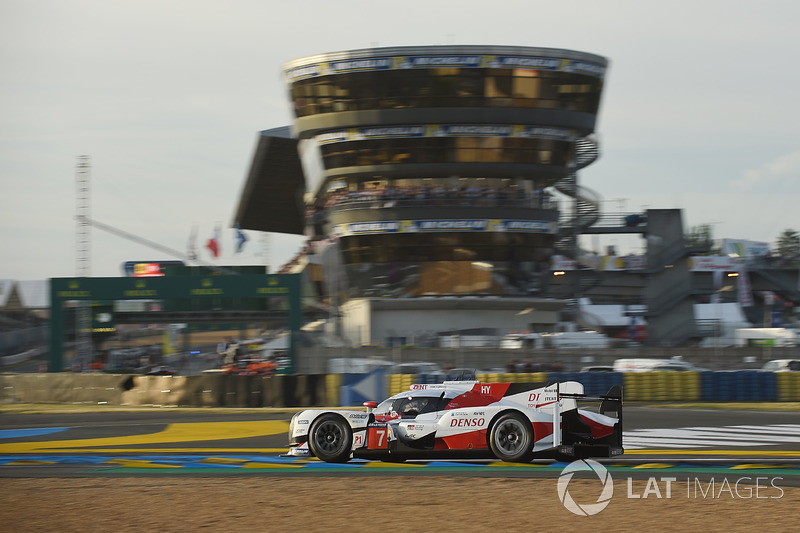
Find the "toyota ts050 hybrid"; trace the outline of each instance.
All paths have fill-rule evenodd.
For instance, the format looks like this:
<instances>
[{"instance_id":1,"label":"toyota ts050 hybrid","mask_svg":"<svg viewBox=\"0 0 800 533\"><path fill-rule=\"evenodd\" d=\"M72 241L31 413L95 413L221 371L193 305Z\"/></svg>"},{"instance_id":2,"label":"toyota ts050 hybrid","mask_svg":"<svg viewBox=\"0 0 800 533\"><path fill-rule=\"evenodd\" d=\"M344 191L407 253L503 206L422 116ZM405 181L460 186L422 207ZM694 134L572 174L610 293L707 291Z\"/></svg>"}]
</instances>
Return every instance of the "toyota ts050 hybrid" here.
<instances>
[{"instance_id":1,"label":"toyota ts050 hybrid","mask_svg":"<svg viewBox=\"0 0 800 533\"><path fill-rule=\"evenodd\" d=\"M622 454L622 386L613 386L605 396L585 396L583 384L572 381L553 383L481 383L477 381L447 381L442 384L418 384L379 403L365 402L366 411L350 410L304 410L294 415L289 426L290 449L286 456L314 456L325 462L347 462L351 457L378 460L495 458L511 462L527 462L536 457L571 458L608 457ZM600 406L595 410L578 408L578 402L591 401Z\"/></svg>"}]
</instances>

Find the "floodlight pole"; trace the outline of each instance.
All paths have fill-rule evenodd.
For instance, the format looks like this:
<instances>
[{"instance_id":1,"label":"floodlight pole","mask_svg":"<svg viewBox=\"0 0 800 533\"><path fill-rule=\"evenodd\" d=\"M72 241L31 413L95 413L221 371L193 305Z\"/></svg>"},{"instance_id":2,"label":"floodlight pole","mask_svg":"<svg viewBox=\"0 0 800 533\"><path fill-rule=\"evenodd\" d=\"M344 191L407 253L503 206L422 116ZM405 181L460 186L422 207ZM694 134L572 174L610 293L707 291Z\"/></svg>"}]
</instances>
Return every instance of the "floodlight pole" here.
<instances>
[{"instance_id":1,"label":"floodlight pole","mask_svg":"<svg viewBox=\"0 0 800 533\"><path fill-rule=\"evenodd\" d=\"M77 158L75 177L76 181L76 276L80 278L90 277L91 273L91 228L88 222L89 218L91 202L91 169L90 156L82 155ZM75 358L79 371L85 371L93 359L92 331L93 327L91 307L91 301L78 301L75 313Z\"/></svg>"}]
</instances>

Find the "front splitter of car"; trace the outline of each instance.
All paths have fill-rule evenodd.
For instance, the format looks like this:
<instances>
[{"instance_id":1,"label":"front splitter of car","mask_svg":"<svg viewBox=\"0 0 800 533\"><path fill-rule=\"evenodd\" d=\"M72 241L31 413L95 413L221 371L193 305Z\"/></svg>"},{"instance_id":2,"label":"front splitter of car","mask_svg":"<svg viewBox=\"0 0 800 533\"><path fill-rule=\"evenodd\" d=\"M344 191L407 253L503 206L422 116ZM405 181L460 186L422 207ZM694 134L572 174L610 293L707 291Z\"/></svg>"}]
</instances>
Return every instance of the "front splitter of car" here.
<instances>
[{"instance_id":1,"label":"front splitter of car","mask_svg":"<svg viewBox=\"0 0 800 533\"><path fill-rule=\"evenodd\" d=\"M291 444L287 453L279 455L281 457L306 457L310 456L307 440L305 442L297 444Z\"/></svg>"}]
</instances>

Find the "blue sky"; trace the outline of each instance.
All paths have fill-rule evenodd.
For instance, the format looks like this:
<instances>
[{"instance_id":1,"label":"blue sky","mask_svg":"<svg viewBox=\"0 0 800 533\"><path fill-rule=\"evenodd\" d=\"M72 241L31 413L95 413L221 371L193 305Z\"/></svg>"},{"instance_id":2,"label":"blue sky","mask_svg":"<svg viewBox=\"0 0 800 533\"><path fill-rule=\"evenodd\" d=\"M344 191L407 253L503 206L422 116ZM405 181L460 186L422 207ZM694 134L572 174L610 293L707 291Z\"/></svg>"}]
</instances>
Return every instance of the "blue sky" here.
<instances>
[{"instance_id":1,"label":"blue sky","mask_svg":"<svg viewBox=\"0 0 800 533\"><path fill-rule=\"evenodd\" d=\"M800 101L797 97L800 4L792 1L733 2L727 1L535 1L410 0L400 3L307 0L303 2L168 0L153 1L5 0L0 5L0 179L3 183L0 198L0 278L41 279L75 275L75 164L78 154L92 156L92 218L178 251L185 251L193 227L197 227L199 248L219 223L223 228L221 264L267 264L276 269L294 255L304 239L272 234L265 240L253 231L244 252L234 256L232 221L259 131L288 124L292 118L280 67L288 60L318 53L378 46L446 44L514 45L565 48L603 55L610 60L598 126L602 158L580 174L580 182L602 195L604 211L682 208L685 227L711 223L714 237L773 242L784 229L800 230L800 132ZM174 258L95 229L91 241L91 275L120 276L123 261ZM645 245L640 237L607 237L590 245L615 244L623 252L641 252Z\"/></svg>"}]
</instances>

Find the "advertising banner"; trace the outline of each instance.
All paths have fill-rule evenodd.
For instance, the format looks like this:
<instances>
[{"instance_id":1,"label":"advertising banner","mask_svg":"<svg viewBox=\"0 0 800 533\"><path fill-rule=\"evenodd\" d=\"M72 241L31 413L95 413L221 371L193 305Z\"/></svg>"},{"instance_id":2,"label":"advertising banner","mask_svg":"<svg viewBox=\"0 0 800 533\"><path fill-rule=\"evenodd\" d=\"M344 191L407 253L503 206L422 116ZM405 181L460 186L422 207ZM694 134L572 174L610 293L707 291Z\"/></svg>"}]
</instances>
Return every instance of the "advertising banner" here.
<instances>
[{"instance_id":1,"label":"advertising banner","mask_svg":"<svg viewBox=\"0 0 800 533\"><path fill-rule=\"evenodd\" d=\"M428 56L398 56L371 58L349 59L298 66L285 71L286 79L291 82L322 76L367 71L431 69L438 68L473 68L518 69L541 71L558 71L575 73L599 78L604 76L606 67L600 64L582 60L540 57L479 55L432 55Z\"/></svg>"},{"instance_id":2,"label":"advertising banner","mask_svg":"<svg viewBox=\"0 0 800 533\"><path fill-rule=\"evenodd\" d=\"M338 224L333 227L332 234L334 238L370 234L411 233L453 232L505 232L528 233L547 233L551 234L557 232L557 223L551 221L529 220L464 219L437 219L431 220L376 221Z\"/></svg>"}]
</instances>

